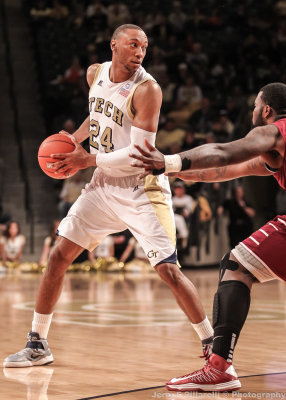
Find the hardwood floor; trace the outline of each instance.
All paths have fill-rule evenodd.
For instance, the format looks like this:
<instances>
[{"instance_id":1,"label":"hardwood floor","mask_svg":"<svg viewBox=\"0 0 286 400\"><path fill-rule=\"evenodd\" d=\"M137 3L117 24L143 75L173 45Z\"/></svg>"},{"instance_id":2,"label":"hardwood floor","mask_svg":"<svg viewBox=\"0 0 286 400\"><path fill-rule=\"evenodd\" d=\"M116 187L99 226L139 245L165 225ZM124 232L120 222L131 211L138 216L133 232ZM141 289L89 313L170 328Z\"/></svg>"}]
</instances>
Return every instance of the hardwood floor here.
<instances>
[{"instance_id":1,"label":"hardwood floor","mask_svg":"<svg viewBox=\"0 0 286 400\"><path fill-rule=\"evenodd\" d=\"M234 363L237 373L241 378L242 388L238 393L194 394L167 392L163 385L169 378L190 372L202 366L200 342L184 315L180 310L168 288L160 281L155 273L111 274L70 273L66 275L64 290L56 308L48 339L55 359L54 363L49 366L17 369L3 369L0 373L0 399L26 399L30 400L57 399L89 399L104 398L117 400L124 399L190 399L197 396L202 399L213 398L254 399L286 399L286 285L277 281L255 286L252 292L252 301L250 313L235 352ZM23 348L26 342L26 334L30 330L33 307L40 276L15 272L0 276L0 292L1 334L0 353L1 359ZM198 288L208 315L211 316L212 300L217 284L217 270L212 270L184 271Z\"/></svg>"}]
</instances>

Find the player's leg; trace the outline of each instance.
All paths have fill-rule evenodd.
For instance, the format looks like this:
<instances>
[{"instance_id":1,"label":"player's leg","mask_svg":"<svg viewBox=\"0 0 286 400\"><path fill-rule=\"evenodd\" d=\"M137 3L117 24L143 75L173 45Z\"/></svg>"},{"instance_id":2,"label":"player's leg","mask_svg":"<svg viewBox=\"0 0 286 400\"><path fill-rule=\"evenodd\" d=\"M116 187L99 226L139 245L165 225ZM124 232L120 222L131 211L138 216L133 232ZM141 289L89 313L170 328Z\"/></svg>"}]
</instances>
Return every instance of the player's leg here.
<instances>
[{"instance_id":1,"label":"player's leg","mask_svg":"<svg viewBox=\"0 0 286 400\"><path fill-rule=\"evenodd\" d=\"M177 302L188 318L201 340L203 345L203 351L207 357L209 354L210 348L209 344L212 343L213 330L204 310L197 289L193 284L184 274L180 269L177 264L171 263L160 263L154 267L161 278L170 288Z\"/></svg>"},{"instance_id":2,"label":"player's leg","mask_svg":"<svg viewBox=\"0 0 286 400\"><path fill-rule=\"evenodd\" d=\"M284 265L286 254L285 242L286 224L286 217L278 216L235 247L231 253L226 255L221 262L219 286L214 299L214 310L213 315L214 335L213 352L206 366L201 370L179 378L173 378L167 384L168 390L185 391L195 390L212 391L234 390L239 389L241 385L232 364L232 359L235 346L248 314L250 302L250 291L254 282L264 282L279 278L285 281L286 277Z\"/></svg>"},{"instance_id":3,"label":"player's leg","mask_svg":"<svg viewBox=\"0 0 286 400\"><path fill-rule=\"evenodd\" d=\"M133 185L138 185L138 181L134 177L134 183L130 184L131 188L124 197L130 199L130 207L127 214L123 214L121 204L113 204L113 209L126 224L137 240L142 247L151 264L156 270L161 278L171 289L179 305L190 320L203 343L204 347L209 350L208 342L212 342L213 329L205 313L197 291L193 284L181 271L177 264L176 243L176 229L168 180L166 176L162 175L157 177L149 176L142 183L137 191L133 192ZM120 195L119 199L124 196Z\"/></svg>"},{"instance_id":4,"label":"player's leg","mask_svg":"<svg viewBox=\"0 0 286 400\"><path fill-rule=\"evenodd\" d=\"M238 261L231 253L227 253L221 261L219 287L214 297L213 310L213 321L214 333L212 353L208 361L208 369L203 369L192 374L178 378L171 379L166 385L169 390L181 391L190 390L219 391L240 389L241 385L232 364L232 359L235 346L249 311L250 301L250 291L253 283L257 281L255 277L246 269Z\"/></svg>"},{"instance_id":5,"label":"player's leg","mask_svg":"<svg viewBox=\"0 0 286 400\"><path fill-rule=\"evenodd\" d=\"M41 281L39 286L32 325L32 329L28 334L26 347L19 352L9 356L4 360L3 367L24 367L46 365L53 362L53 357L48 345L47 338L48 333L52 318L52 311L60 295L62 289L65 272L74 259L83 251L82 247L63 237L60 237L50 255L47 268Z\"/></svg>"}]
</instances>

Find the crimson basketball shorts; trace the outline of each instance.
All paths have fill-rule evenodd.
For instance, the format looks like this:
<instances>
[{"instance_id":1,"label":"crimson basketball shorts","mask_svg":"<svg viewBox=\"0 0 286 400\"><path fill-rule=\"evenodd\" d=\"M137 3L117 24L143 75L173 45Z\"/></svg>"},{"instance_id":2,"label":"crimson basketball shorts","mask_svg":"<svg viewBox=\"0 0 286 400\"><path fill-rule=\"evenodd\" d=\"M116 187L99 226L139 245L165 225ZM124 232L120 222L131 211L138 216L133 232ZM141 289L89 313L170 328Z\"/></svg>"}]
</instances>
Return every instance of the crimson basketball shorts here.
<instances>
[{"instance_id":1,"label":"crimson basketball shorts","mask_svg":"<svg viewBox=\"0 0 286 400\"><path fill-rule=\"evenodd\" d=\"M233 254L241 264L253 274L260 282L264 282L275 279L286 281L286 215L279 215L259 229L246 239L238 244L232 251Z\"/></svg>"},{"instance_id":2,"label":"crimson basketball shorts","mask_svg":"<svg viewBox=\"0 0 286 400\"><path fill-rule=\"evenodd\" d=\"M104 174L100 169L96 169L91 182L82 193L70 209L68 214L61 222L58 229L60 235L72 241L82 247L92 251L107 235L129 229L142 247L152 266L164 262L177 263L176 248L176 233L169 182L167 177L163 175L155 176L150 175L139 181L136 176L120 177L112 177Z\"/></svg>"}]
</instances>

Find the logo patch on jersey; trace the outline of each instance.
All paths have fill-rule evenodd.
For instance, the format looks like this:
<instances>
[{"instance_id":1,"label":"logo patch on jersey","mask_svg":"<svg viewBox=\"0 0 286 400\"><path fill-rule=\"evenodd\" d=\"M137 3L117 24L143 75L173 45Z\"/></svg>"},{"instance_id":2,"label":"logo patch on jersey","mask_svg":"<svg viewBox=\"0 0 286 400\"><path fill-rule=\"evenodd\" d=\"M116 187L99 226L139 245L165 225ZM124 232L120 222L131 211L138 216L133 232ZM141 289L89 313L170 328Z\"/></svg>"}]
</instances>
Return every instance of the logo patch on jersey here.
<instances>
[{"instance_id":1,"label":"logo patch on jersey","mask_svg":"<svg viewBox=\"0 0 286 400\"><path fill-rule=\"evenodd\" d=\"M100 80L97 85L101 86L102 87L103 82L104 81Z\"/></svg>"},{"instance_id":2,"label":"logo patch on jersey","mask_svg":"<svg viewBox=\"0 0 286 400\"><path fill-rule=\"evenodd\" d=\"M131 93L130 92L128 89L130 88L130 84L128 83L124 86L126 87L121 88L119 92L119 94L120 94L125 97L129 97L127 96Z\"/></svg>"}]
</instances>

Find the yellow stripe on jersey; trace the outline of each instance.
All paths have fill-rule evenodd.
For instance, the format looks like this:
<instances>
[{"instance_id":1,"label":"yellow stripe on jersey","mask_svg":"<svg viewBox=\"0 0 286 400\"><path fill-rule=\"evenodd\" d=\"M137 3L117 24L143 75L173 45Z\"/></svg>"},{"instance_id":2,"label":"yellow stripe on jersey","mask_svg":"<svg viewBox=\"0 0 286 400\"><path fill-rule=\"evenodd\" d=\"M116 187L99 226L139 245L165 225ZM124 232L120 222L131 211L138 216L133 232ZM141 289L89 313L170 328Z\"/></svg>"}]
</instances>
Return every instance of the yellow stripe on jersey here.
<instances>
[{"instance_id":1,"label":"yellow stripe on jersey","mask_svg":"<svg viewBox=\"0 0 286 400\"><path fill-rule=\"evenodd\" d=\"M102 67L102 64L100 64L97 69L95 73L92 85L91 86L90 85L89 94L92 89L99 75L100 71Z\"/></svg>"},{"instance_id":2,"label":"yellow stripe on jersey","mask_svg":"<svg viewBox=\"0 0 286 400\"><path fill-rule=\"evenodd\" d=\"M133 119L135 115L134 114L131 107L132 105L132 101L134 93L138 86L147 81L153 79L147 78L145 79L144 79L134 86L131 91L127 100L127 106L126 104L127 110L129 117Z\"/></svg>"},{"instance_id":3,"label":"yellow stripe on jersey","mask_svg":"<svg viewBox=\"0 0 286 400\"><path fill-rule=\"evenodd\" d=\"M169 206L162 191L162 189L158 182L157 177L152 175L147 175L144 180L144 190L160 222L168 236L171 240L174 246L176 247L176 230Z\"/></svg>"}]
</instances>

